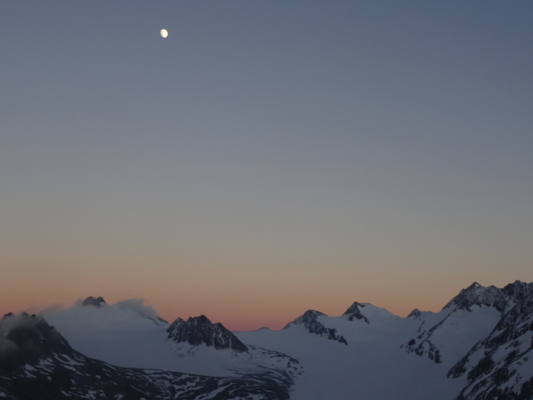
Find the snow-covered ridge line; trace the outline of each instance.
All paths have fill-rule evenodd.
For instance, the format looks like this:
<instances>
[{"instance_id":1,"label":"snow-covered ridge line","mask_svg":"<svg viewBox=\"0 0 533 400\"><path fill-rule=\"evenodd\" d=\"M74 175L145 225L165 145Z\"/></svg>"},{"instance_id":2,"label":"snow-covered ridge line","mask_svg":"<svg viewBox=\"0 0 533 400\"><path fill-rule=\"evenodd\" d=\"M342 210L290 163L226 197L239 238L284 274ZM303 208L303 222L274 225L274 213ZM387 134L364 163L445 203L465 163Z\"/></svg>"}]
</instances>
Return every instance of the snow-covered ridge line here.
<instances>
[{"instance_id":1,"label":"snow-covered ridge line","mask_svg":"<svg viewBox=\"0 0 533 400\"><path fill-rule=\"evenodd\" d=\"M283 329L288 329L294 326L302 325L310 333L325 337L330 340L333 340L346 345L348 344L346 340L343 336L338 334L337 330L334 328L329 328L325 327L322 323L318 321L318 316L327 316L320 312L313 310L307 310L304 314L293 321L286 325Z\"/></svg>"},{"instance_id":2,"label":"snow-covered ridge line","mask_svg":"<svg viewBox=\"0 0 533 400\"><path fill-rule=\"evenodd\" d=\"M209 398L242 400L249 399L252 393L257 400L268 400L289 399L289 389L293 382L291 376L283 371L274 370L243 373L239 378L220 378L151 369L137 369L112 366L104 362L87 357L73 349L63 337L41 317L24 314L17 316L8 313L0 322L0 332L5 332L8 325L10 331L0 340L0 393L12 400L25 399L128 399L139 400L148 398L155 399L168 399L172 398L189 399Z\"/></svg>"},{"instance_id":3,"label":"snow-covered ridge line","mask_svg":"<svg viewBox=\"0 0 533 400\"><path fill-rule=\"evenodd\" d=\"M86 385L73 377L88 365L82 357L99 360L107 365L97 376L111 377L113 371L121 371L122 377L112 377L117 382L127 377L176 391L165 395L195 400L199 397L227 399L247 398L240 390L254 390L255 399L321 400L325 398L352 400L356 392L367 400L402 398L416 400L479 400L488 398L500 400L532 399L533 377L533 285L517 281L500 289L493 286L485 287L475 283L462 290L439 313L423 312L416 309L403 319L369 303L353 302L341 316L328 316L318 311L308 310L280 331L265 329L249 332L230 332L220 323L213 324L206 316L175 320L171 325L161 320L152 309L139 300L129 300L106 306L103 298L93 297L66 309L50 309L37 316L8 314L0 323L0 349L16 349L6 337L13 335L14 321L21 320L29 327L48 322L78 353L65 352L7 369L0 354L0 392L16 398L16 386L3 384L28 379L36 384L58 368L86 392L62 390L72 396L105 396L100 392L94 392L95 382ZM151 393L155 399L168 398L146 386L138 386L139 390ZM208 390L201 392L189 392L190 388ZM37 342L50 343L43 335ZM44 354L49 350L42 349L36 354ZM242 378L243 387L236 384Z\"/></svg>"},{"instance_id":4,"label":"snow-covered ridge line","mask_svg":"<svg viewBox=\"0 0 533 400\"><path fill-rule=\"evenodd\" d=\"M485 287L476 282L464 289L456 296L437 314L430 314L413 311L409 316L420 324L418 328L416 337L412 337L404 345L407 352L426 357L438 364L444 361L452 362L455 357L453 353L464 353L478 341L483 339L498 322L502 318L517 304L523 301L528 294L533 293L533 283L526 283L518 281L501 288L493 286ZM473 324L461 323L463 319L469 320ZM452 339L459 343L448 343Z\"/></svg>"},{"instance_id":5,"label":"snow-covered ridge line","mask_svg":"<svg viewBox=\"0 0 533 400\"><path fill-rule=\"evenodd\" d=\"M508 311L516 304L521 301L529 294L533 292L533 283L525 283L517 280L513 283L508 284L503 288L498 288L494 286L485 287L476 282L464 289L446 305L443 309L462 309L470 311L472 306L483 306L494 307L503 314Z\"/></svg>"}]
</instances>

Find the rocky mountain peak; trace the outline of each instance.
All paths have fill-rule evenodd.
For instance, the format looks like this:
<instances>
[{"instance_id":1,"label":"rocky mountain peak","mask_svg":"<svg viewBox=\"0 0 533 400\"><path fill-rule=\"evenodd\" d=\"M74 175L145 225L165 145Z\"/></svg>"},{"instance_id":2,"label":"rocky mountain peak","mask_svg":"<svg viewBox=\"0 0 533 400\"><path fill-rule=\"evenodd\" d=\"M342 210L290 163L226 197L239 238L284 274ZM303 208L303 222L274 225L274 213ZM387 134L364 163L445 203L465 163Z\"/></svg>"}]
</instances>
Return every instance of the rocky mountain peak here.
<instances>
[{"instance_id":1,"label":"rocky mountain peak","mask_svg":"<svg viewBox=\"0 0 533 400\"><path fill-rule=\"evenodd\" d=\"M63 337L41 317L24 313L16 316L10 313L0 323L0 397L14 400L31 399L56 400L77 399L168 399L172 398L189 399L206 398L241 399L250 398L250 393L266 393L257 398L265 400L288 399L292 380L279 373L279 377L268 369L265 373L259 372L243 373L236 377L216 377L153 369L127 368L111 365L106 362L90 358L72 349ZM297 365L298 361L285 356L284 360Z\"/></svg>"},{"instance_id":2,"label":"rocky mountain peak","mask_svg":"<svg viewBox=\"0 0 533 400\"><path fill-rule=\"evenodd\" d=\"M493 286L485 287L476 282L464 289L445 306L444 309L450 308L462 310L471 311L471 306L484 306L495 307L498 311L503 312L507 301L506 297L502 290Z\"/></svg>"},{"instance_id":3,"label":"rocky mountain peak","mask_svg":"<svg viewBox=\"0 0 533 400\"><path fill-rule=\"evenodd\" d=\"M521 301L528 295L533 292L533 283L525 283L518 280L507 285L501 289L494 286L485 287L476 282L464 289L443 308L452 308L471 311L471 307L475 305L482 306L482 305L495 307L499 311L503 313L507 311L517 303Z\"/></svg>"},{"instance_id":4,"label":"rocky mountain peak","mask_svg":"<svg viewBox=\"0 0 533 400\"><path fill-rule=\"evenodd\" d=\"M517 280L516 281L505 286L502 290L507 297L511 300L517 302L515 301L520 301L533 292L533 283L527 283Z\"/></svg>"},{"instance_id":5,"label":"rocky mountain peak","mask_svg":"<svg viewBox=\"0 0 533 400\"><path fill-rule=\"evenodd\" d=\"M322 336L326 336L330 340L334 340L347 345L348 344L346 340L343 336L339 334L335 328L327 328L317 319L321 316L327 316L319 311L311 310L307 310L304 314L285 326L284 329L287 329L293 326L303 325L308 332Z\"/></svg>"},{"instance_id":6,"label":"rocky mountain peak","mask_svg":"<svg viewBox=\"0 0 533 400\"><path fill-rule=\"evenodd\" d=\"M318 311L312 310L307 310L304 314L299 317L285 326L284 329L286 329L294 325L303 325L307 327L311 325L316 323L319 316L325 316L327 315L323 313Z\"/></svg>"},{"instance_id":7,"label":"rocky mountain peak","mask_svg":"<svg viewBox=\"0 0 533 400\"><path fill-rule=\"evenodd\" d=\"M92 296L90 296L86 298L82 303L83 306L89 306L100 307L107 304L103 298L103 297L100 296L96 298Z\"/></svg>"},{"instance_id":8,"label":"rocky mountain peak","mask_svg":"<svg viewBox=\"0 0 533 400\"><path fill-rule=\"evenodd\" d=\"M353 321L354 319L361 320L365 321L368 325L370 323L369 322L368 318L364 316L361 312L361 308L363 308L367 305L356 302L354 302L346 311L343 315L343 317L348 319L349 321Z\"/></svg>"},{"instance_id":9,"label":"rocky mountain peak","mask_svg":"<svg viewBox=\"0 0 533 400\"><path fill-rule=\"evenodd\" d=\"M168 334L168 338L178 342L186 342L192 345L197 345L204 344L207 346L212 346L216 349L230 349L239 352L245 352L249 350L236 336L225 328L222 324L218 323L213 324L204 314L198 317L191 317L186 321L178 317L167 329Z\"/></svg>"},{"instance_id":10,"label":"rocky mountain peak","mask_svg":"<svg viewBox=\"0 0 533 400\"><path fill-rule=\"evenodd\" d=\"M525 296L503 316L487 338L479 342L456 364L448 371L448 377L456 378L466 375L468 384L462 391L458 398L463 399L501 398L510 399L528 399L533 398L533 377L524 373L523 365L529 361L533 350L532 336L533 326L533 291ZM526 286L532 285L517 281L513 284L507 285L502 291L512 285L522 293Z\"/></svg>"}]
</instances>

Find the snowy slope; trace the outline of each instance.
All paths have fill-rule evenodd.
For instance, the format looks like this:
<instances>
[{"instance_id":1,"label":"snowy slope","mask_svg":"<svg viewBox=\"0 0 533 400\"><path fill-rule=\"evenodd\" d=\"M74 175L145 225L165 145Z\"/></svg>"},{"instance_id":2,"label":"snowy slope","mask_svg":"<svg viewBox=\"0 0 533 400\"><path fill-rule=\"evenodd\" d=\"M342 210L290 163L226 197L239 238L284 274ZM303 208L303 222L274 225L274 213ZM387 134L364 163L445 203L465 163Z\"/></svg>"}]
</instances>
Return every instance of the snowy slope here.
<instances>
[{"instance_id":1,"label":"snowy slope","mask_svg":"<svg viewBox=\"0 0 533 400\"><path fill-rule=\"evenodd\" d=\"M204 316L183 320L178 318L172 325L158 318L153 310L136 299L109 305L96 297L67 309L48 309L41 313L65 337L74 348L87 356L122 367L164 370L217 377L238 378L254 376L263 382L272 379L277 386L290 390L290 399L303 400L401 399L420 400L487 399L532 399L533 381L533 285L518 281L503 288L485 287L475 283L463 290L438 313L414 311L406 318L401 318L371 304L355 302L339 316L328 316L318 311L308 310L280 331L265 329L252 332L229 332L221 324L213 324Z\"/></svg>"},{"instance_id":2,"label":"snowy slope","mask_svg":"<svg viewBox=\"0 0 533 400\"><path fill-rule=\"evenodd\" d=\"M479 341L485 338L492 330L504 315L516 304L521 302L529 293L533 293L533 285L517 281L501 289L493 286L485 287L475 282L456 296L438 313L431 313L415 311L408 317L419 324L416 335L409 339L405 347L408 352L421 356L426 356L437 363L444 363L450 367L457 362Z\"/></svg>"},{"instance_id":3,"label":"snowy slope","mask_svg":"<svg viewBox=\"0 0 533 400\"><path fill-rule=\"evenodd\" d=\"M219 348L198 342L193 344L186 341L177 341L178 324L182 329L189 326L179 318L171 325L157 317L152 308L145 306L140 300L126 300L110 306L96 307L87 307L81 302L68 309L47 309L40 314L66 338L73 348L90 357L123 367L140 368L150 368L215 376L237 376L241 374L261 371L265 368L279 369L291 374L300 369L297 361L277 351L264 349L259 346L245 347L246 351L229 348ZM203 332L195 332L199 336L210 337L205 331L211 325L210 333L223 336L225 329L221 324L213 324L205 317L188 319L191 323L202 320L204 324L198 324L196 328L201 328Z\"/></svg>"},{"instance_id":4,"label":"snowy slope","mask_svg":"<svg viewBox=\"0 0 533 400\"><path fill-rule=\"evenodd\" d=\"M0 397L15 400L103 399L126 399L131 400L175 398L185 400L216 399L221 400L239 399L244 400L285 400L289 398L288 391L292 381L289 376L270 371L257 374L244 374L238 378L219 378L148 369L138 369L115 367L104 362L92 359L72 349L64 338L42 318L25 314L17 316L8 314L0 322Z\"/></svg>"},{"instance_id":5,"label":"snowy slope","mask_svg":"<svg viewBox=\"0 0 533 400\"><path fill-rule=\"evenodd\" d=\"M406 350L417 355L427 357L436 363L444 363L449 368L468 352L472 346L487 336L501 318L501 314L495 307L472 305L468 311L464 309L444 309L438 313L423 312L409 317L418 327L415 334L404 343Z\"/></svg>"},{"instance_id":6,"label":"snowy slope","mask_svg":"<svg viewBox=\"0 0 533 400\"><path fill-rule=\"evenodd\" d=\"M486 288L476 283L465 289L438 313L414 311L408 318L400 318L370 304L353 303L341 317L329 317L317 311L308 311L279 332L261 331L237 333L238 337L245 343L260 343L264 346L279 349L298 359L306 372L296 379L292 399L313 399L332 398L343 400L357 397L367 399L450 399L460 398L480 400L504 382L516 393L522 392L522 399L532 399L533 363L529 357L533 343L533 311L527 300L532 301L531 286L518 281L501 289L493 287ZM489 336L496 326L500 336L516 338L512 344L501 345L491 351L495 354L491 370L485 364L475 367L491 340ZM449 369L469 353L473 360L466 359L466 370L485 371L476 378L468 380L459 374L453 379ZM480 380L489 389L479 390ZM501 399L513 399L504 395ZM514 377L514 386L509 383Z\"/></svg>"},{"instance_id":7,"label":"snowy slope","mask_svg":"<svg viewBox=\"0 0 533 400\"><path fill-rule=\"evenodd\" d=\"M467 386L461 391L460 399L482 399L486 398L507 400L518 399L533 399L533 292L523 299L507 312L488 337L474 346L463 359L450 370L449 376L455 379L467 379Z\"/></svg>"},{"instance_id":8,"label":"snowy slope","mask_svg":"<svg viewBox=\"0 0 533 400\"><path fill-rule=\"evenodd\" d=\"M350 400L357 398L372 400L395 399L445 399L449 400L459 393L461 382L450 382L446 377L446 367L432 363L429 359L410 356L400 347L416 328L409 320L397 317L379 308L366 303L360 312L368 321L363 318L350 320L345 316L329 317L321 313L316 320L327 329L333 329L347 341L347 345L309 331L303 324L293 324L278 332L263 330L252 332L240 332L235 335L244 342L278 349L298 359L306 372L297 377L291 399L302 400L331 398L338 400Z\"/></svg>"}]
</instances>

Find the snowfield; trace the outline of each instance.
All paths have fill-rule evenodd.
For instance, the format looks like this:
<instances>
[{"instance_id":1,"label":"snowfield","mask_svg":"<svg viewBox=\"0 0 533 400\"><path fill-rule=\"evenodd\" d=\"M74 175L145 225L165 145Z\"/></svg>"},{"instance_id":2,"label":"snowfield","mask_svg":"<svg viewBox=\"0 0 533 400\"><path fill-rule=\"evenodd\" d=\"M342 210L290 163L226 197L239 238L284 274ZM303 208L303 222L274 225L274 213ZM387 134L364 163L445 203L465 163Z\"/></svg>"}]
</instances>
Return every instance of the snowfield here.
<instances>
[{"instance_id":1,"label":"snowfield","mask_svg":"<svg viewBox=\"0 0 533 400\"><path fill-rule=\"evenodd\" d=\"M416 337L417 327L412 321L395 316L368 304L369 313L362 312L369 320L369 324L361 320L348 321L342 317L332 317L322 316L318 319L324 326L335 329L348 341L347 345L307 332L304 326L291 326L279 332L263 331L235 333L243 342L280 350L299 360L306 372L296 379L291 398L296 400L334 398L340 400L351 400L356 396L363 399L451 399L458 394L464 383L459 380L450 380L445 377L450 366L435 363L427 358L418 357L408 353L402 347L412 337Z\"/></svg>"},{"instance_id":2,"label":"snowfield","mask_svg":"<svg viewBox=\"0 0 533 400\"><path fill-rule=\"evenodd\" d=\"M249 332L229 332L220 324L213 324L204 316L185 320L177 319L172 325L158 317L152 309L139 300L130 300L108 305L100 298L89 298L67 309L50 308L39 314L69 342L59 346L62 355L44 357L36 362L23 364L19 374L29 379L40 374L52 374L59 359L63 369L79 375L79 369L91 364L85 357L109 363L101 367L106 376L118 374L126 380L136 376L149 386L153 382L166 389L165 379L173 380L174 393L183 393L195 400L194 390L202 390L202 398L225 399L239 398L278 399L311 400L351 400L358 398L369 400L406 399L415 400L533 399L533 376L533 285L517 281L501 289L474 284L463 290L438 313L414 311L406 318L401 318L369 303L354 303L340 316L328 316L310 309L279 331L265 329ZM17 318L11 316L2 320L2 338L8 339L17 325ZM201 386L211 378L209 389ZM90 383L82 382L80 387L90 387Z\"/></svg>"}]
</instances>

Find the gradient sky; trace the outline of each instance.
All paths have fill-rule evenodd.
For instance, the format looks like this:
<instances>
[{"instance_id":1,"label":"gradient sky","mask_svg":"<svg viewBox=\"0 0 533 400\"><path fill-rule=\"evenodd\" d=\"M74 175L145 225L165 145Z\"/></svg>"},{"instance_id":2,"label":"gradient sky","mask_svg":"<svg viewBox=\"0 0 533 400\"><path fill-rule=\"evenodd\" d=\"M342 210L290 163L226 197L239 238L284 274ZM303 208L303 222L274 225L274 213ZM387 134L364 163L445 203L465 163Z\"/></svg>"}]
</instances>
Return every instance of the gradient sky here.
<instances>
[{"instance_id":1,"label":"gradient sky","mask_svg":"<svg viewBox=\"0 0 533 400\"><path fill-rule=\"evenodd\" d=\"M310 308L338 316L354 301L369 302L404 317L412 308L437 311L472 281L500 287L516 279L533 282L533 2L529 1L261 1L0 1L0 312L37 310L52 304L70 305L78 298L101 295L110 303L133 297L146 299L164 319L204 314L232 329L280 328ZM163 27L170 31L167 40L158 35Z\"/></svg>"}]
</instances>

